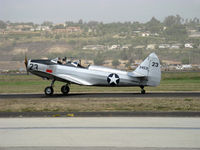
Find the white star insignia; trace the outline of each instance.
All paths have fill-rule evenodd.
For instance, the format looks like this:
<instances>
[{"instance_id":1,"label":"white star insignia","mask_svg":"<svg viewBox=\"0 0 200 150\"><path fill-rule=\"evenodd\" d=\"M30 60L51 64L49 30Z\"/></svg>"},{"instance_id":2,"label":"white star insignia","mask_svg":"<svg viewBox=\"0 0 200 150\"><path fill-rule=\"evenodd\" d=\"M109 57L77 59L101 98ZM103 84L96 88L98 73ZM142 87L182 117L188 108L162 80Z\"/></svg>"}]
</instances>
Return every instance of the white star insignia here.
<instances>
[{"instance_id":1,"label":"white star insignia","mask_svg":"<svg viewBox=\"0 0 200 150\"><path fill-rule=\"evenodd\" d=\"M112 77L109 77L110 81L110 84L113 83L117 85L117 80L120 78L116 78L114 74L113 73Z\"/></svg>"}]
</instances>

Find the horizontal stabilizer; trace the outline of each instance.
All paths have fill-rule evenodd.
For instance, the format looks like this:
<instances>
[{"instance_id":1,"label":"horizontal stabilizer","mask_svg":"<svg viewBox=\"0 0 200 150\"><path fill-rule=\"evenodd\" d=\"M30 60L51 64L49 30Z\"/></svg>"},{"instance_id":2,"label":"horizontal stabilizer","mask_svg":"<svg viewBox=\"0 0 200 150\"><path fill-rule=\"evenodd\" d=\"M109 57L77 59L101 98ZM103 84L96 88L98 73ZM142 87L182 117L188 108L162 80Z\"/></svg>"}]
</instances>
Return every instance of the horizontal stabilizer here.
<instances>
[{"instance_id":1,"label":"horizontal stabilizer","mask_svg":"<svg viewBox=\"0 0 200 150\"><path fill-rule=\"evenodd\" d=\"M147 76L140 74L136 72L128 72L128 75L132 77L141 78L147 77Z\"/></svg>"}]
</instances>

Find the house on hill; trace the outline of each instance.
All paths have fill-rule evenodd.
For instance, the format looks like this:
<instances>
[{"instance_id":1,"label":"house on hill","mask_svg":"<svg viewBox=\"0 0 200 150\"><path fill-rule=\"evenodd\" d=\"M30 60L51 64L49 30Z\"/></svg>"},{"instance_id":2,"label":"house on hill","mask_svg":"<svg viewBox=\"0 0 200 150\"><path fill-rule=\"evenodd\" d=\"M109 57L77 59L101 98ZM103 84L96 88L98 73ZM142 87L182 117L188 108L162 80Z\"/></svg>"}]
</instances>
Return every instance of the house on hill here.
<instances>
[{"instance_id":1,"label":"house on hill","mask_svg":"<svg viewBox=\"0 0 200 150\"><path fill-rule=\"evenodd\" d=\"M150 44L148 45L147 45L146 49L149 50L154 50L156 46L156 44Z\"/></svg>"},{"instance_id":2,"label":"house on hill","mask_svg":"<svg viewBox=\"0 0 200 150\"><path fill-rule=\"evenodd\" d=\"M185 43L184 46L186 48L193 48L192 43Z\"/></svg>"}]
</instances>

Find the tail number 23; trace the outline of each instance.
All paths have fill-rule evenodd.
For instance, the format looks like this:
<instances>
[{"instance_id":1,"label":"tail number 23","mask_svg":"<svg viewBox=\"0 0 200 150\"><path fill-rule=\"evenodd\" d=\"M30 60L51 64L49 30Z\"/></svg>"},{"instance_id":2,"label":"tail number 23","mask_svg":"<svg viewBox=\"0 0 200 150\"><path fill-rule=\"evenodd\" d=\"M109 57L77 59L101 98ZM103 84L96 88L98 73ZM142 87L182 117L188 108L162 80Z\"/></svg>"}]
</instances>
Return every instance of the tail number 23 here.
<instances>
[{"instance_id":1,"label":"tail number 23","mask_svg":"<svg viewBox=\"0 0 200 150\"><path fill-rule=\"evenodd\" d=\"M157 62L152 62L152 66L154 67L158 67L159 63Z\"/></svg>"}]
</instances>

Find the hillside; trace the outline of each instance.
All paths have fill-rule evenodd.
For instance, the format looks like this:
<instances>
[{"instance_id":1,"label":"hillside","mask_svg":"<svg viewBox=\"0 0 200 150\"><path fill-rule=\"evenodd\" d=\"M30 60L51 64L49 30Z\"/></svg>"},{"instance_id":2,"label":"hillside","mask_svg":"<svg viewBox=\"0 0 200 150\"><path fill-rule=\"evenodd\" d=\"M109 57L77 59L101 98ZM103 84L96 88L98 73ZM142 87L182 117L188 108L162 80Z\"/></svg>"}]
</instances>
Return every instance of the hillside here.
<instances>
[{"instance_id":1,"label":"hillside","mask_svg":"<svg viewBox=\"0 0 200 150\"><path fill-rule=\"evenodd\" d=\"M86 60L93 60L96 65L103 65L124 68L125 69L138 64L137 59L139 62L146 57L150 53L155 51L161 60L162 66L178 65L183 64L187 64L200 65L200 22L195 18L189 21L181 21L180 16L178 15L175 16L169 16L162 22L153 17L149 22L145 23L134 22L112 23L105 24L101 22L94 22L96 21L86 22L81 21L77 22L66 22L62 24L54 24L50 22L46 22L40 25L32 23L13 23L0 21L0 69L7 69L8 63L10 60L14 64L8 66L15 68L15 64L22 64L19 62L23 62L25 54L30 58L52 58L60 56L75 57ZM116 61L118 65L114 66Z\"/></svg>"}]
</instances>

